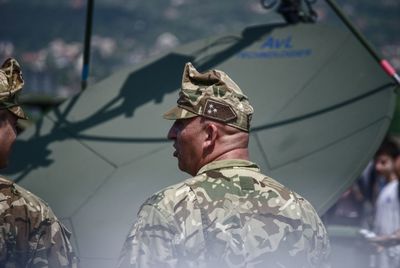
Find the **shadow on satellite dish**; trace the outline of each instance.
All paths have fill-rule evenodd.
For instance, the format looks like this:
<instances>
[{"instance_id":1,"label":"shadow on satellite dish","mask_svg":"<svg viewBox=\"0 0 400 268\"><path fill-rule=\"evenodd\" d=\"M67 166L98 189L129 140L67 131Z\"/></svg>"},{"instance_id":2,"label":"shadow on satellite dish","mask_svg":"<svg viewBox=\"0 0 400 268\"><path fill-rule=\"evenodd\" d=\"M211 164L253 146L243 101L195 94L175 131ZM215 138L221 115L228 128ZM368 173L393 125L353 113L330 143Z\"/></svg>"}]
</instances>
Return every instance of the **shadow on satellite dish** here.
<instances>
[{"instance_id":1,"label":"shadow on satellite dish","mask_svg":"<svg viewBox=\"0 0 400 268\"><path fill-rule=\"evenodd\" d=\"M98 141L122 143L160 143L168 141L165 137L154 138L142 137L132 138L128 137L124 138L108 136L86 135L81 132L123 115L127 118L134 116L135 109L153 100L157 103L161 102L164 95L175 91L180 85L183 65L190 61L195 63L200 71L207 70L223 62L260 39L272 30L284 26L284 24L276 24L251 27L244 30L241 37L233 36L225 36L213 42L198 49L190 55L185 55L174 53L170 53L143 67L132 71L125 79L117 95L101 106L95 102L89 103L95 110L86 117L75 120L69 120L68 116L80 98L81 94L76 95L65 103L52 110L54 116L52 129L45 134L41 134L43 119L36 123L34 135L28 140L18 139L15 143L12 158L19 161L12 161L9 167L2 173L13 174L21 172L13 181L20 182L28 174L39 167L44 168L52 164L54 160L48 157L52 154L49 144L72 138L84 141ZM214 53L207 53L214 48L227 45L227 47ZM28 146L30 152L34 152L35 158L29 154L21 154ZM87 90L96 90L94 87ZM201 57L204 53L206 56Z\"/></svg>"}]
</instances>

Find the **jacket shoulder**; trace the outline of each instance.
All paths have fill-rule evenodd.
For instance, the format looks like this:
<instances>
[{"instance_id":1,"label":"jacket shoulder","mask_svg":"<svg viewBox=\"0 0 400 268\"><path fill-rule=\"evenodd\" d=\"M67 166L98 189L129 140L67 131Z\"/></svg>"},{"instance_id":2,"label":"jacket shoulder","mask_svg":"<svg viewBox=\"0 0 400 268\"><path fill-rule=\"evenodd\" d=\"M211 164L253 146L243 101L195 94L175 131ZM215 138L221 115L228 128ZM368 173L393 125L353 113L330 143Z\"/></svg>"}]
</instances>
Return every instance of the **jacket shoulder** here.
<instances>
[{"instance_id":1,"label":"jacket shoulder","mask_svg":"<svg viewBox=\"0 0 400 268\"><path fill-rule=\"evenodd\" d=\"M155 208L163 212L173 212L178 204L187 199L193 196L193 192L190 186L187 182L194 178L191 178L179 183L167 187L155 193L143 203L139 211L143 209L144 206L150 206Z\"/></svg>"}]
</instances>

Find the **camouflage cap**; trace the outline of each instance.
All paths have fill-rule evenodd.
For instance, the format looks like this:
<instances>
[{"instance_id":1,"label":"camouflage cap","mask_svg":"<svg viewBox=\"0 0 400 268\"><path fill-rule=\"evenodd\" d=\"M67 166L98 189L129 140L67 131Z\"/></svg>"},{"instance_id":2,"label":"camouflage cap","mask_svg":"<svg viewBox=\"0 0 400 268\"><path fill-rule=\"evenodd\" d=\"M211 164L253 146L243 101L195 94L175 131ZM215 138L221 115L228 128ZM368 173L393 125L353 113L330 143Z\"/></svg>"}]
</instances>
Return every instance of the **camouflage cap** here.
<instances>
[{"instance_id":1,"label":"camouflage cap","mask_svg":"<svg viewBox=\"0 0 400 268\"><path fill-rule=\"evenodd\" d=\"M183 74L181 90L179 96L176 107L165 113L163 118L172 120L188 118L199 116L218 121L242 130L248 132L250 128L250 122L253 112L253 107L249 104L247 96L245 96L237 84L225 73L219 70L211 70L204 73L198 72L191 63L186 63Z\"/></svg>"},{"instance_id":2,"label":"camouflage cap","mask_svg":"<svg viewBox=\"0 0 400 268\"><path fill-rule=\"evenodd\" d=\"M19 64L14 58L8 58L3 64L0 69L0 109L7 109L11 112L17 116L22 119L27 119L26 115L20 106L18 102L18 93L21 91L24 84L24 81L22 77L22 72Z\"/></svg>"}]
</instances>

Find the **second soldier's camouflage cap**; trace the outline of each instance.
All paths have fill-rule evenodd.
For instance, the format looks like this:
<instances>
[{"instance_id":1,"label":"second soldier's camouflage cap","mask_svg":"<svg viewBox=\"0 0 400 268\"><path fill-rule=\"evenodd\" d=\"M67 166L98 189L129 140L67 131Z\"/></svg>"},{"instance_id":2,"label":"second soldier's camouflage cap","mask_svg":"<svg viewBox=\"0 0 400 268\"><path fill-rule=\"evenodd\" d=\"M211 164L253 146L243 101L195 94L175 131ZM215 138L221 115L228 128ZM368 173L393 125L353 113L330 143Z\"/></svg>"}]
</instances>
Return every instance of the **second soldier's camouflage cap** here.
<instances>
[{"instance_id":1,"label":"second soldier's camouflage cap","mask_svg":"<svg viewBox=\"0 0 400 268\"><path fill-rule=\"evenodd\" d=\"M162 116L166 119L174 120L202 116L206 118L221 122L244 131L248 132L250 128L250 122L253 112L253 108L249 103L247 96L245 96L237 84L225 73L219 70L211 70L204 73L199 73L191 63L186 63L183 74L181 88L176 106Z\"/></svg>"},{"instance_id":2,"label":"second soldier's camouflage cap","mask_svg":"<svg viewBox=\"0 0 400 268\"><path fill-rule=\"evenodd\" d=\"M3 64L0 69L0 110L7 109L14 114L19 118L23 119L27 119L25 114L18 102L18 95L24 85L24 81L22 77L22 72L19 64L14 58L8 58Z\"/></svg>"}]
</instances>

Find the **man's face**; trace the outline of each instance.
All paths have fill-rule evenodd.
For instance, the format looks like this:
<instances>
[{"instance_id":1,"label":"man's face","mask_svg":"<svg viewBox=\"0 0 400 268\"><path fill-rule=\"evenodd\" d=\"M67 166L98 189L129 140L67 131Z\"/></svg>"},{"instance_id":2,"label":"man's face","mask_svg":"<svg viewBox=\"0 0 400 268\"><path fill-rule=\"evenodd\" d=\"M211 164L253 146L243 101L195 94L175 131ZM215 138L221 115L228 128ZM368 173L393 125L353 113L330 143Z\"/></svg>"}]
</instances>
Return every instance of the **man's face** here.
<instances>
[{"instance_id":1,"label":"man's face","mask_svg":"<svg viewBox=\"0 0 400 268\"><path fill-rule=\"evenodd\" d=\"M398 156L397 156L395 160L394 165L395 172L398 178L400 179L400 155Z\"/></svg>"},{"instance_id":2,"label":"man's face","mask_svg":"<svg viewBox=\"0 0 400 268\"><path fill-rule=\"evenodd\" d=\"M377 172L387 178L391 177L390 176L394 171L394 163L393 158L386 154L381 154L383 155L378 155L376 159L375 160L375 167Z\"/></svg>"},{"instance_id":3,"label":"man's face","mask_svg":"<svg viewBox=\"0 0 400 268\"><path fill-rule=\"evenodd\" d=\"M11 152L11 148L16 138L16 133L17 133L16 129L18 117L13 114L7 110L0 110L0 168L5 168L8 164L8 159Z\"/></svg>"},{"instance_id":4,"label":"man's face","mask_svg":"<svg viewBox=\"0 0 400 268\"><path fill-rule=\"evenodd\" d=\"M178 165L179 169L190 174L194 176L197 172L202 166L203 146L203 142L205 138L206 133L203 129L203 125L201 121L201 117L197 116L197 117L186 119L180 119L176 120L170 129L168 133L168 139L173 140L174 142L173 146L175 149L174 156L178 158Z\"/></svg>"}]
</instances>

